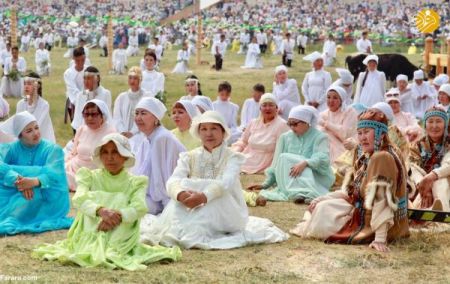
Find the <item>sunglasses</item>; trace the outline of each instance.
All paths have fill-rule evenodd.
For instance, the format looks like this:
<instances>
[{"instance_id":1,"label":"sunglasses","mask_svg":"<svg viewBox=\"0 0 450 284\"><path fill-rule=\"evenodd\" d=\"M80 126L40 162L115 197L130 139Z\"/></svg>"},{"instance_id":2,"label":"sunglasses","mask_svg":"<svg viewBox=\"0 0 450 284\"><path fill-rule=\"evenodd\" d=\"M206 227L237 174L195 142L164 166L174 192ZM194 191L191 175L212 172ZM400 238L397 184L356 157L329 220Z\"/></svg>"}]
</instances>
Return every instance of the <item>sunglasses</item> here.
<instances>
[{"instance_id":1,"label":"sunglasses","mask_svg":"<svg viewBox=\"0 0 450 284\"><path fill-rule=\"evenodd\" d=\"M98 118L101 114L98 112L93 112L91 113L87 112L83 112L82 114L84 118L92 117L93 118Z\"/></svg>"}]
</instances>

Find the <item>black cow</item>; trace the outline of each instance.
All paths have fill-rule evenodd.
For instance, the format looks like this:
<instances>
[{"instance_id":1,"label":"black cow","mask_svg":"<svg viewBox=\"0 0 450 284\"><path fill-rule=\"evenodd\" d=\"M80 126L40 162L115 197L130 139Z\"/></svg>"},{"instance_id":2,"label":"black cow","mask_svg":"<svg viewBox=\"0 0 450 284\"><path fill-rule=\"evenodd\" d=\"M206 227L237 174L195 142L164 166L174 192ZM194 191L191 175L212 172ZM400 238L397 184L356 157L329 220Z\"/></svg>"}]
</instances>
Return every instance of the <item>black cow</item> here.
<instances>
[{"instance_id":1,"label":"black cow","mask_svg":"<svg viewBox=\"0 0 450 284\"><path fill-rule=\"evenodd\" d=\"M397 75L402 74L407 75L409 80L413 80L413 72L420 69L414 65L404 56L400 54L378 54L379 61L377 70L385 72L386 79L395 82ZM348 69L354 77L355 82L358 77L360 72L364 72L366 70L366 66L363 64L363 60L366 58L367 54L361 54L354 56L346 56L346 65Z\"/></svg>"}]
</instances>

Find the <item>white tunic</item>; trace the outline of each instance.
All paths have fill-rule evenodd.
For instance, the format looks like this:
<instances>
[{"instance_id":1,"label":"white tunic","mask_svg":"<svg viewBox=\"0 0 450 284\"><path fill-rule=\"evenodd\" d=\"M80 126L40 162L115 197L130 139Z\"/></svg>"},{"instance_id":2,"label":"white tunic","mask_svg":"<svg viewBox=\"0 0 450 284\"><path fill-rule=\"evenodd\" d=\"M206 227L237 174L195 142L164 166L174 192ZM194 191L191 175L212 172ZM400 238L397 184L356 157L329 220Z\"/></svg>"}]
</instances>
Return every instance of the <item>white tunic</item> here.
<instances>
[{"instance_id":1,"label":"white tunic","mask_svg":"<svg viewBox=\"0 0 450 284\"><path fill-rule=\"evenodd\" d=\"M0 94L0 119L7 117L9 114L9 105L7 101L3 98L2 94Z\"/></svg>"},{"instance_id":2,"label":"white tunic","mask_svg":"<svg viewBox=\"0 0 450 284\"><path fill-rule=\"evenodd\" d=\"M295 45L295 41L293 39L289 39L289 41L286 39L285 38L282 42L282 52L286 54L287 59L292 60L293 58L293 53Z\"/></svg>"},{"instance_id":3,"label":"white tunic","mask_svg":"<svg viewBox=\"0 0 450 284\"><path fill-rule=\"evenodd\" d=\"M345 87L342 82L340 78L332 83L332 85L337 85L341 87L346 91L347 95L345 103L345 105L350 106L353 102L353 97L352 99L353 91L353 85L352 83L349 87Z\"/></svg>"},{"instance_id":4,"label":"white tunic","mask_svg":"<svg viewBox=\"0 0 450 284\"><path fill-rule=\"evenodd\" d=\"M248 45L248 49L245 61L245 65L240 68L251 68L249 69L256 68L263 68L263 66L260 53L261 53L259 45L256 43L252 43Z\"/></svg>"},{"instance_id":5,"label":"white tunic","mask_svg":"<svg viewBox=\"0 0 450 284\"><path fill-rule=\"evenodd\" d=\"M437 100L436 93L433 86L432 86L427 82L423 81L421 85L418 85L414 82L411 87L412 91L412 97L414 104L415 112L415 116L422 119L426 111L433 106L437 104Z\"/></svg>"},{"instance_id":6,"label":"white tunic","mask_svg":"<svg viewBox=\"0 0 450 284\"><path fill-rule=\"evenodd\" d=\"M330 73L322 69L315 71L311 71L306 74L302 84L302 92L304 97L305 105L306 105L310 102L316 102L320 105L317 108L319 112L320 112L326 109L326 91L331 84L332 80Z\"/></svg>"},{"instance_id":7,"label":"white tunic","mask_svg":"<svg viewBox=\"0 0 450 284\"><path fill-rule=\"evenodd\" d=\"M97 89L91 92L83 90L77 94L75 102L75 107L74 118L71 124L73 129L78 129L84 122L82 115L83 107L87 100L98 99L104 101L106 104L110 113L111 113L112 100L110 91L106 89L101 86L100 85Z\"/></svg>"},{"instance_id":8,"label":"white tunic","mask_svg":"<svg viewBox=\"0 0 450 284\"><path fill-rule=\"evenodd\" d=\"M280 35L276 35L273 37L273 41L275 45L275 50L273 52L274 55L281 55L283 53L282 48L283 37Z\"/></svg>"},{"instance_id":9,"label":"white tunic","mask_svg":"<svg viewBox=\"0 0 450 284\"><path fill-rule=\"evenodd\" d=\"M218 42L214 42L214 44L212 46L211 53L214 55L218 54L222 55L223 58L226 52L227 44L225 41L221 42L222 41L216 41ZM217 50L216 48L217 46Z\"/></svg>"},{"instance_id":10,"label":"white tunic","mask_svg":"<svg viewBox=\"0 0 450 284\"><path fill-rule=\"evenodd\" d=\"M129 90L120 94L116 99L114 103L114 109L113 116L115 129L120 133L125 132L130 132L136 134L138 131L137 127L134 121L134 117L135 107L142 97L146 96L150 96L141 89L137 92L133 92Z\"/></svg>"},{"instance_id":11,"label":"white tunic","mask_svg":"<svg viewBox=\"0 0 450 284\"><path fill-rule=\"evenodd\" d=\"M122 49L116 49L113 51L112 58L114 71L119 74L123 74L126 72L125 67L127 64L127 54L125 49L121 48Z\"/></svg>"},{"instance_id":12,"label":"white tunic","mask_svg":"<svg viewBox=\"0 0 450 284\"><path fill-rule=\"evenodd\" d=\"M326 40L324 44L323 49L324 65L326 66L330 66L333 62L333 61L336 56L336 44L335 42L330 40Z\"/></svg>"},{"instance_id":13,"label":"white tunic","mask_svg":"<svg viewBox=\"0 0 450 284\"><path fill-rule=\"evenodd\" d=\"M182 49L178 51L177 58L177 63L173 70L172 69L172 73L184 74L189 72L188 68L188 64L190 56L190 54L188 50L184 50Z\"/></svg>"},{"instance_id":14,"label":"white tunic","mask_svg":"<svg viewBox=\"0 0 450 284\"><path fill-rule=\"evenodd\" d=\"M240 127L241 131L243 131L251 121L259 116L260 112L260 107L259 102L256 102L253 98L245 99L242 109L240 118L241 122Z\"/></svg>"},{"instance_id":15,"label":"white tunic","mask_svg":"<svg viewBox=\"0 0 450 284\"><path fill-rule=\"evenodd\" d=\"M126 51L128 56L134 56L138 55L139 50L138 41L138 36L136 35L131 35L130 37L129 35L129 40L128 42L129 44Z\"/></svg>"},{"instance_id":16,"label":"white tunic","mask_svg":"<svg viewBox=\"0 0 450 284\"><path fill-rule=\"evenodd\" d=\"M52 142L56 141L53 127L52 122L50 116L50 112L49 105L47 101L41 97L38 97L36 101L33 105L29 105L23 98L17 103L16 112L17 113L24 111L27 111L35 116L40 129L41 137Z\"/></svg>"},{"instance_id":17,"label":"white tunic","mask_svg":"<svg viewBox=\"0 0 450 284\"><path fill-rule=\"evenodd\" d=\"M239 139L242 133L241 132L237 126L237 118L239 111L239 106L236 104L229 101L224 102L219 99L217 99L217 100L213 102L213 109L218 112L223 116L228 127L231 131L231 136L229 140L228 139L228 144L232 144L233 143Z\"/></svg>"},{"instance_id":18,"label":"white tunic","mask_svg":"<svg viewBox=\"0 0 450 284\"><path fill-rule=\"evenodd\" d=\"M158 45L152 44L147 47L153 50L154 50L155 54L157 58L158 63L161 59L163 51L163 49L162 45Z\"/></svg>"},{"instance_id":19,"label":"white tunic","mask_svg":"<svg viewBox=\"0 0 450 284\"><path fill-rule=\"evenodd\" d=\"M294 79L288 79L282 84L276 84L276 82L273 83L273 87L272 94L277 98L278 107L281 111L281 115L283 119L287 120L291 108L300 104L300 97L297 85L297 81Z\"/></svg>"},{"instance_id":20,"label":"white tunic","mask_svg":"<svg viewBox=\"0 0 450 284\"><path fill-rule=\"evenodd\" d=\"M154 70L150 71L145 69L142 73L142 77L141 88L146 92L150 93L151 96L154 97L159 93L157 92L164 92L164 90L165 78L163 73L158 72Z\"/></svg>"},{"instance_id":21,"label":"white tunic","mask_svg":"<svg viewBox=\"0 0 450 284\"><path fill-rule=\"evenodd\" d=\"M35 58L36 70L39 75L49 74L51 64L50 63L50 55L47 49L37 49L35 53Z\"/></svg>"},{"instance_id":22,"label":"white tunic","mask_svg":"<svg viewBox=\"0 0 450 284\"><path fill-rule=\"evenodd\" d=\"M370 107L376 103L384 101L385 88L386 82L386 78L384 72L376 70L374 71L367 71L368 75L364 87L362 87L362 83L366 72L360 72L357 83L355 94L354 102L363 104L368 107Z\"/></svg>"},{"instance_id":23,"label":"white tunic","mask_svg":"<svg viewBox=\"0 0 450 284\"><path fill-rule=\"evenodd\" d=\"M408 85L406 89L402 92L400 92L400 96L399 97L401 105L401 110L404 112L406 112L414 115L415 114L415 110L413 102L412 91L410 85Z\"/></svg>"},{"instance_id":24,"label":"white tunic","mask_svg":"<svg viewBox=\"0 0 450 284\"><path fill-rule=\"evenodd\" d=\"M4 67L3 71L5 76L2 79L1 90L3 95L8 96L21 97L23 92L23 79L21 76L18 80L14 81L8 78L7 76L13 69L12 57L8 57L4 63ZM16 63L16 68L20 73L24 74L27 68L26 62L23 57L19 57Z\"/></svg>"},{"instance_id":25,"label":"white tunic","mask_svg":"<svg viewBox=\"0 0 450 284\"><path fill-rule=\"evenodd\" d=\"M85 65L81 71L77 71L74 66L71 67L67 69L64 73L64 80L66 87L66 98L69 98L70 102L75 105L76 98L78 93L83 91L84 87L84 71L88 66Z\"/></svg>"},{"instance_id":26,"label":"white tunic","mask_svg":"<svg viewBox=\"0 0 450 284\"><path fill-rule=\"evenodd\" d=\"M363 53L367 53L367 49L369 46L371 50L372 49L372 45L370 40L361 38L357 41L357 43L356 45L358 52ZM373 52L373 50L370 51Z\"/></svg>"}]
</instances>

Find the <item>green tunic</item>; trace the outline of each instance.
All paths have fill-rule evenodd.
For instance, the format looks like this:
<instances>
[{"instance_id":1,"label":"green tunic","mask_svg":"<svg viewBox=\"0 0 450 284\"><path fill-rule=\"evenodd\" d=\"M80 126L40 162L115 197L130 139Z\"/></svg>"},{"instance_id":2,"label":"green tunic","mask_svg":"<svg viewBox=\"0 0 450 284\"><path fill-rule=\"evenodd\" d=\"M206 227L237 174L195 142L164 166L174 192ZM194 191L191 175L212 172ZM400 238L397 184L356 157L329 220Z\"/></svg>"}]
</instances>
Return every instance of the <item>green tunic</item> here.
<instances>
[{"instance_id":1,"label":"green tunic","mask_svg":"<svg viewBox=\"0 0 450 284\"><path fill-rule=\"evenodd\" d=\"M277 142L272 164L266 171L266 180L263 184L263 188L268 188L276 184L276 188L272 190L263 190L259 193L268 200L279 201L283 201L294 200L302 197L306 199L313 199L324 194L328 193L330 188L334 181L334 176L330 164L328 139L326 134L314 128L310 128L307 132L298 137L292 130L281 135ZM291 167L306 159L308 165L300 175L294 178L289 176Z\"/></svg>"},{"instance_id":2,"label":"green tunic","mask_svg":"<svg viewBox=\"0 0 450 284\"><path fill-rule=\"evenodd\" d=\"M180 260L181 252L178 247L166 248L159 246L150 246L139 243L139 233L140 220L147 212L145 197L147 185L147 178L142 176L133 176L125 170L114 176L104 169L90 170L82 167L77 173L76 178L78 186L76 193L73 198L73 204L79 210L74 222L70 229L66 240L59 241L54 244L44 244L37 247L33 253L34 257L50 260L58 260L62 262L72 262L85 267L103 266L111 269L118 268L129 270L146 269L144 264L164 259L173 260ZM97 227L102 218L96 216L96 210L101 207L117 210L122 214L122 223L113 230L106 232L97 231Z\"/></svg>"}]
</instances>

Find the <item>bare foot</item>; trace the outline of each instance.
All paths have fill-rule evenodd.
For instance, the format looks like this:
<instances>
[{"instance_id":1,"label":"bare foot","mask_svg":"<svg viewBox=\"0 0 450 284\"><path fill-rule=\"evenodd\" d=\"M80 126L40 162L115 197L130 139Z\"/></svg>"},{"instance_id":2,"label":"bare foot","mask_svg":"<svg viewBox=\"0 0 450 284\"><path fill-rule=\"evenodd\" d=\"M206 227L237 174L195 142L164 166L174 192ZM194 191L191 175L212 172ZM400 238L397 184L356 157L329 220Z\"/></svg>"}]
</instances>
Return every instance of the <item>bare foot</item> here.
<instances>
[{"instance_id":1,"label":"bare foot","mask_svg":"<svg viewBox=\"0 0 450 284\"><path fill-rule=\"evenodd\" d=\"M377 242L373 241L369 246L369 247L374 249L380 252L386 253L390 251L390 250L385 243Z\"/></svg>"}]
</instances>

